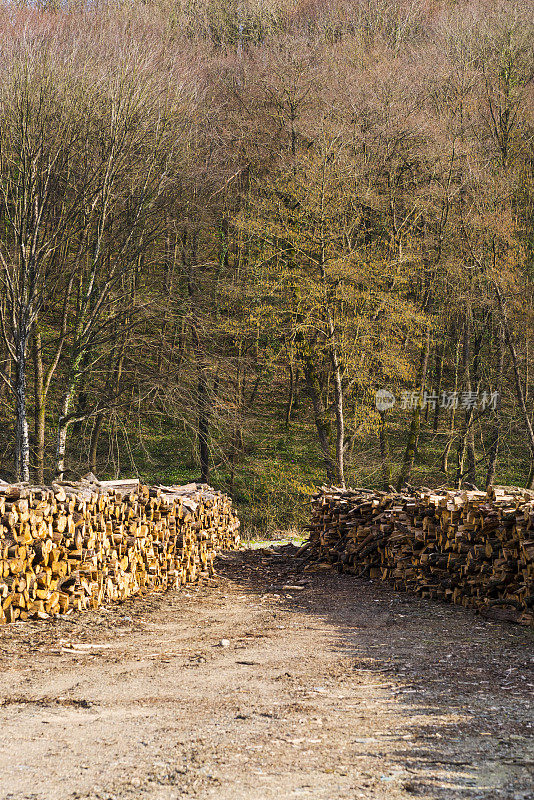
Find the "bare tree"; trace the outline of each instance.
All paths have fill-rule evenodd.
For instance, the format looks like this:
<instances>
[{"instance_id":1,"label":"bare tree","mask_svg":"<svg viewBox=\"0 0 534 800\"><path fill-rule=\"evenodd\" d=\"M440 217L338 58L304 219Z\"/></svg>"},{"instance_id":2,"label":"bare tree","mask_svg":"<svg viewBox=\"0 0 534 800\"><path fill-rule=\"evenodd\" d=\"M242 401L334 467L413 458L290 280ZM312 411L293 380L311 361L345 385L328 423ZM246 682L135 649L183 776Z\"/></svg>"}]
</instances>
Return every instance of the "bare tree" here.
<instances>
[{"instance_id":1,"label":"bare tree","mask_svg":"<svg viewBox=\"0 0 534 800\"><path fill-rule=\"evenodd\" d=\"M0 157L0 212L5 232L0 247L0 278L3 289L3 300L0 307L4 342L15 366L12 379L3 371L2 376L15 395L16 436L15 457L16 475L21 480L29 480L30 455L27 412L27 357L29 341L45 300L56 292L64 279L64 270L72 256L72 243L81 225L77 214L81 210L85 175L76 174L72 164L72 154L79 151L83 134L79 121L86 108L82 98L65 75L38 60L33 64L15 63L0 87L3 105Z\"/></svg>"}]
</instances>

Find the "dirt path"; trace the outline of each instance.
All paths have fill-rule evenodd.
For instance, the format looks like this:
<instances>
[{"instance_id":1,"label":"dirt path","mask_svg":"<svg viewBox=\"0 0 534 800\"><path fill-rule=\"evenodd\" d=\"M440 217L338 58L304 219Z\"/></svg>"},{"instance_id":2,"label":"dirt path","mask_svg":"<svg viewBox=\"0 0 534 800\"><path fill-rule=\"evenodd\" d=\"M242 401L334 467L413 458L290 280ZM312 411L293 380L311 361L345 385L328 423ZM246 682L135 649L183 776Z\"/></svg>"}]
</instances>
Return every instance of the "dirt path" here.
<instances>
[{"instance_id":1,"label":"dirt path","mask_svg":"<svg viewBox=\"0 0 534 800\"><path fill-rule=\"evenodd\" d=\"M215 584L49 623L13 625L0 629L0 799L5 800L104 800L192 798L226 800L339 800L346 798L470 798L523 800L533 797L533 633L507 624L483 621L468 611L395 593L383 585L360 581L325 570L294 575L289 557L247 550L221 559ZM282 588L305 579L300 589Z\"/></svg>"}]
</instances>

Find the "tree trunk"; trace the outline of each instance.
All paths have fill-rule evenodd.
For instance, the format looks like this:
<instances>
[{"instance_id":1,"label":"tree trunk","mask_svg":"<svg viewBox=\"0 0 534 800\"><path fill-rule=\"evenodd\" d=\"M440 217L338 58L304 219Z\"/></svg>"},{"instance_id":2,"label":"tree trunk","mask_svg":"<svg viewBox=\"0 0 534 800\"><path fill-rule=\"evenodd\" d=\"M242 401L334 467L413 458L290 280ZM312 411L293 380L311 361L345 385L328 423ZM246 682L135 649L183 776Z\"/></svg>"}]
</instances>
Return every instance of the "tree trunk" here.
<instances>
[{"instance_id":1,"label":"tree trunk","mask_svg":"<svg viewBox=\"0 0 534 800\"><path fill-rule=\"evenodd\" d=\"M187 274L187 285L190 304L190 326L193 352L195 358L197 374L197 390L196 394L198 451L200 464L201 482L209 484L210 462L209 438L211 415L209 384L209 371L202 352L200 337L196 319L196 307L198 300L198 294L193 267L197 261L198 232L196 231L189 235L185 232L182 237L182 262ZM187 256L188 243L190 250L190 260Z\"/></svg>"},{"instance_id":2,"label":"tree trunk","mask_svg":"<svg viewBox=\"0 0 534 800\"><path fill-rule=\"evenodd\" d=\"M457 458L457 470L455 484L459 489L465 476L470 484L475 486L477 481L473 423L474 419L474 406L467 406L465 414L465 423L458 443ZM471 374L471 328L470 319L466 316L463 329L462 371L466 393L471 393L472 389ZM479 354L481 343L480 335L475 341L474 368L475 389L478 389L478 372ZM464 473L464 465L467 458L467 469Z\"/></svg>"},{"instance_id":3,"label":"tree trunk","mask_svg":"<svg viewBox=\"0 0 534 800\"><path fill-rule=\"evenodd\" d=\"M439 398L441 392L443 372L443 368L445 345L443 340L438 350L436 356L436 374L435 393L439 399L436 403L434 413L433 427L434 433L438 431L441 406Z\"/></svg>"},{"instance_id":4,"label":"tree trunk","mask_svg":"<svg viewBox=\"0 0 534 800\"><path fill-rule=\"evenodd\" d=\"M409 480L415 460L419 438L421 409L420 403L416 403L413 411L403 463L397 482L397 490L400 490ZM428 366L430 347L430 339L431 329L428 325L422 351L418 378L418 382L421 392L424 391Z\"/></svg>"},{"instance_id":5,"label":"tree trunk","mask_svg":"<svg viewBox=\"0 0 534 800\"><path fill-rule=\"evenodd\" d=\"M16 431L15 454L15 470L17 481L29 482L29 434L26 401L26 330L22 328L19 332L17 344L15 382L16 408Z\"/></svg>"},{"instance_id":6,"label":"tree trunk","mask_svg":"<svg viewBox=\"0 0 534 800\"><path fill-rule=\"evenodd\" d=\"M454 404L451 409L451 417L449 433L449 437L442 456L442 462L441 466L446 478L448 473L448 460L454 439L455 424L456 416L456 407ZM460 343L458 340L456 348L455 362L454 381L454 395L455 397L458 389L458 374L460 350Z\"/></svg>"},{"instance_id":7,"label":"tree trunk","mask_svg":"<svg viewBox=\"0 0 534 800\"><path fill-rule=\"evenodd\" d=\"M391 483L391 468L390 453L389 438L387 432L385 411L380 411L380 418L381 420L379 428L379 435L383 485L383 489L387 491Z\"/></svg>"},{"instance_id":8,"label":"tree trunk","mask_svg":"<svg viewBox=\"0 0 534 800\"><path fill-rule=\"evenodd\" d=\"M294 367L291 359L288 366L289 374L289 386L288 397L286 405L285 416L285 425L287 429L290 424L294 400L295 376Z\"/></svg>"},{"instance_id":9,"label":"tree trunk","mask_svg":"<svg viewBox=\"0 0 534 800\"><path fill-rule=\"evenodd\" d=\"M466 424L467 428L466 437L466 449L468 469L467 474L468 481L472 486L476 486L477 482L476 467L475 442L474 415L474 406L466 410ZM479 371L480 349L482 341L481 335L475 337L475 350L473 364L473 384L471 380L471 368L469 363L467 369L467 381L466 388L468 392L471 392L474 384L475 392L478 397L479 379Z\"/></svg>"},{"instance_id":10,"label":"tree trunk","mask_svg":"<svg viewBox=\"0 0 534 800\"><path fill-rule=\"evenodd\" d=\"M344 468L345 436L344 429L343 394L342 377L335 332L334 320L331 302L333 286L327 275L326 262L326 237L325 232L327 224L324 211L325 207L326 161L323 161L322 169L321 200L320 248L319 259L319 271L324 290L324 316L326 324L328 347L332 369L332 374L334 386L334 406L336 422L335 443L335 474L337 483L340 487L345 487ZM328 401L329 391L326 395Z\"/></svg>"},{"instance_id":11,"label":"tree trunk","mask_svg":"<svg viewBox=\"0 0 534 800\"><path fill-rule=\"evenodd\" d=\"M46 406L48 394L52 379L57 369L65 341L67 332L69 303L74 279L74 271L70 277L65 293L60 336L53 356L48 368L44 370L42 351L42 337L39 327L39 320L35 321L35 332L33 342L34 376L35 380L35 417L34 421L35 433L36 463L35 473L37 482L44 483L45 438L46 430Z\"/></svg>"},{"instance_id":12,"label":"tree trunk","mask_svg":"<svg viewBox=\"0 0 534 800\"><path fill-rule=\"evenodd\" d=\"M517 396L527 432L528 440L532 456L534 460L534 430L526 406L519 368L516 349L512 338L501 292L495 283L495 289L498 301L506 342L508 345L512 359L513 369ZM529 475L529 483L530 481L530 473Z\"/></svg>"},{"instance_id":13,"label":"tree trunk","mask_svg":"<svg viewBox=\"0 0 534 800\"><path fill-rule=\"evenodd\" d=\"M86 349L83 356L81 369L80 370L81 375L76 388L77 397L77 401L74 406L80 418L75 420L72 424L71 437L79 437L82 433L83 417L88 407L89 396L86 389L87 371L90 363L91 353L91 349Z\"/></svg>"},{"instance_id":14,"label":"tree trunk","mask_svg":"<svg viewBox=\"0 0 534 800\"><path fill-rule=\"evenodd\" d=\"M488 467L486 477L486 487L492 486L495 478L498 453L500 441L501 427L501 422L500 415L495 411L493 412L494 422L488 460ZM504 368L504 331L501 323L499 329L498 363L495 389L497 393L500 393Z\"/></svg>"},{"instance_id":15,"label":"tree trunk","mask_svg":"<svg viewBox=\"0 0 534 800\"><path fill-rule=\"evenodd\" d=\"M99 412L96 417L93 429L91 435L88 464L89 471L96 475L97 473L97 459L98 445L104 418L104 412Z\"/></svg>"},{"instance_id":16,"label":"tree trunk","mask_svg":"<svg viewBox=\"0 0 534 800\"><path fill-rule=\"evenodd\" d=\"M105 399L107 406L111 406L114 397L119 391L125 352L127 334L124 333L120 342L116 339L109 355L107 370L107 375ZM96 417L94 425L91 434L88 462L89 469L93 474L97 475L97 457L99 441L103 426L105 415L105 411L99 411ZM117 330L115 335L119 336L119 331Z\"/></svg>"},{"instance_id":17,"label":"tree trunk","mask_svg":"<svg viewBox=\"0 0 534 800\"><path fill-rule=\"evenodd\" d=\"M210 470L209 459L209 434L210 420L209 397L209 388L206 370L203 366L198 365L198 387L197 391L198 407L198 425L199 453L201 476L201 483L209 483Z\"/></svg>"},{"instance_id":18,"label":"tree trunk","mask_svg":"<svg viewBox=\"0 0 534 800\"><path fill-rule=\"evenodd\" d=\"M58 421L55 468L55 476L57 480L63 480L65 465L66 448L68 429L70 422L68 418L72 397L72 391L67 391L63 397L60 415Z\"/></svg>"},{"instance_id":19,"label":"tree trunk","mask_svg":"<svg viewBox=\"0 0 534 800\"><path fill-rule=\"evenodd\" d=\"M335 339L334 327L331 313L329 308L327 308L327 321L330 344L330 356L333 370L334 392L334 402L336 421L336 470L338 479L340 486L345 487L344 468L344 454L345 446L344 423L342 378L341 372Z\"/></svg>"},{"instance_id":20,"label":"tree trunk","mask_svg":"<svg viewBox=\"0 0 534 800\"><path fill-rule=\"evenodd\" d=\"M79 353L72 359L70 375L67 381L67 385L62 398L58 422L57 435L55 467L55 475L57 480L62 480L64 475L67 439L69 427L72 421L71 412L73 400L80 377L80 367L84 353Z\"/></svg>"},{"instance_id":21,"label":"tree trunk","mask_svg":"<svg viewBox=\"0 0 534 800\"><path fill-rule=\"evenodd\" d=\"M314 414L314 419L317 431L328 481L332 484L337 483L340 479L337 469L336 463L332 456L330 444L330 423L321 396L321 388L318 375L311 355L308 353L302 355L304 376L309 395L311 400Z\"/></svg>"},{"instance_id":22,"label":"tree trunk","mask_svg":"<svg viewBox=\"0 0 534 800\"><path fill-rule=\"evenodd\" d=\"M10 390L10 386L12 378L12 373L13 361L11 355L9 351L6 346L5 355L6 355L5 364L3 369L3 373L6 379L0 379L0 398L7 396Z\"/></svg>"},{"instance_id":23,"label":"tree trunk","mask_svg":"<svg viewBox=\"0 0 534 800\"><path fill-rule=\"evenodd\" d=\"M493 431L492 439L489 452L488 461L488 467L486 477L486 489L494 483L500 438L500 425L498 421L496 421Z\"/></svg>"},{"instance_id":24,"label":"tree trunk","mask_svg":"<svg viewBox=\"0 0 534 800\"><path fill-rule=\"evenodd\" d=\"M43 364L42 355L42 339L40 331L36 329L33 340L34 371L35 387L35 407L34 418L35 440L35 453L36 457L35 474L37 483L44 484L45 435L46 413L46 405Z\"/></svg>"}]
</instances>

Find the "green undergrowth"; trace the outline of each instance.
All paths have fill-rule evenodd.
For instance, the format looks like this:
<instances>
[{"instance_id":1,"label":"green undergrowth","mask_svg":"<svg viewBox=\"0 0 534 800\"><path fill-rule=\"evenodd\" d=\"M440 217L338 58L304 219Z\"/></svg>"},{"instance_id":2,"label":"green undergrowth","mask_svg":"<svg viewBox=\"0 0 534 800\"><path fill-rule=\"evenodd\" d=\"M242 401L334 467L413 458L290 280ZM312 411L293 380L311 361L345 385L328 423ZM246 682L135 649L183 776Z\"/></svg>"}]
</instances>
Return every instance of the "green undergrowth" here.
<instances>
[{"instance_id":1,"label":"green undergrowth","mask_svg":"<svg viewBox=\"0 0 534 800\"><path fill-rule=\"evenodd\" d=\"M307 536L302 533L296 533L295 535L287 536L273 534L273 538L251 539L244 538L241 543L241 549L259 549L273 545L280 546L291 544L299 547L306 541Z\"/></svg>"},{"instance_id":2,"label":"green undergrowth","mask_svg":"<svg viewBox=\"0 0 534 800\"><path fill-rule=\"evenodd\" d=\"M240 519L242 540L248 546L257 546L266 541L281 540L301 541L310 517L312 495L327 481L312 419L304 406L288 428L273 415L262 417L244 433L242 446L232 465L228 456L228 443L213 441L210 484L231 496ZM97 475L103 479L137 477L149 484L184 484L200 480L196 443L190 431L161 416L145 415L134 425L125 423L114 438L105 430L99 453ZM443 420L438 432L429 431L430 425L423 425L410 483L415 486L454 488L457 468L456 442L451 449L447 474L442 471L442 454L448 439L447 420ZM356 440L346 460L346 482L348 486L382 489L384 485L378 435L371 431ZM521 424L503 421L503 434L495 480L497 484L524 486L529 470L530 458ZM407 419L400 414L390 420L389 435L391 454L391 482L394 486L400 470L407 437ZM67 479L76 478L87 472L88 431L82 430L80 437L69 444ZM478 488L484 488L487 465L487 443L477 434L476 443ZM0 477L13 481L12 465L0 459ZM53 464L53 438L50 434L46 463ZM45 474L45 482L51 482L53 475Z\"/></svg>"},{"instance_id":3,"label":"green undergrowth","mask_svg":"<svg viewBox=\"0 0 534 800\"><path fill-rule=\"evenodd\" d=\"M303 416L287 427L273 419L263 419L244 436L243 444L232 469L222 444L212 443L213 462L210 479L212 486L231 495L242 522L242 539L254 543L283 538L300 538L309 519L311 495L327 480L312 421ZM182 484L200 480L194 438L171 421L147 416L135 435L119 437L115 455L101 461L100 478L137 476L147 483ZM435 433L423 425L417 455L410 479L411 485L453 488L457 469L456 445L451 450L447 475L442 470L442 453L448 438L447 429ZM371 432L355 441L346 463L346 485L384 488L378 436ZM529 455L520 430L509 430L503 439L495 482L507 485L524 485L529 465ZM400 415L390 421L391 472L393 485L399 472L406 442L406 419ZM477 439L478 487L484 487L487 458L484 441Z\"/></svg>"}]
</instances>

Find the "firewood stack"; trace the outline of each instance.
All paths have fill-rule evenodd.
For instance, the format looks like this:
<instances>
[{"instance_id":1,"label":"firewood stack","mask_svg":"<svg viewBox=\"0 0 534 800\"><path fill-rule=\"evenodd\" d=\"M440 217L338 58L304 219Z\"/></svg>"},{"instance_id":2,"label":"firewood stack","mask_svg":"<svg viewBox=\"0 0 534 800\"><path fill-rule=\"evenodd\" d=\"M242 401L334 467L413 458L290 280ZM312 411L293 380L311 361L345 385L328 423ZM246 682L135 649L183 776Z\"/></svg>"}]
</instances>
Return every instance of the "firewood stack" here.
<instances>
[{"instance_id":1,"label":"firewood stack","mask_svg":"<svg viewBox=\"0 0 534 800\"><path fill-rule=\"evenodd\" d=\"M335 565L342 571L358 576L390 581L395 589L417 593L423 597L445 600L465 606L474 606L486 616L530 625L534 625L534 494L516 488L494 487L487 491L412 490L401 493L373 491L361 489L349 490L323 487L313 498L310 531L310 551L314 559Z\"/></svg>"},{"instance_id":2,"label":"firewood stack","mask_svg":"<svg viewBox=\"0 0 534 800\"><path fill-rule=\"evenodd\" d=\"M95 609L103 604L194 582L214 574L213 563L217 550L234 549L239 545L239 522L228 497L204 485L147 487L136 481L99 482L92 476L77 483L54 483L50 487L0 484L0 623L31 618L44 618L77 610Z\"/></svg>"}]
</instances>

